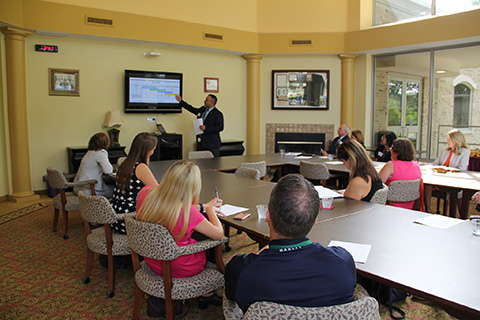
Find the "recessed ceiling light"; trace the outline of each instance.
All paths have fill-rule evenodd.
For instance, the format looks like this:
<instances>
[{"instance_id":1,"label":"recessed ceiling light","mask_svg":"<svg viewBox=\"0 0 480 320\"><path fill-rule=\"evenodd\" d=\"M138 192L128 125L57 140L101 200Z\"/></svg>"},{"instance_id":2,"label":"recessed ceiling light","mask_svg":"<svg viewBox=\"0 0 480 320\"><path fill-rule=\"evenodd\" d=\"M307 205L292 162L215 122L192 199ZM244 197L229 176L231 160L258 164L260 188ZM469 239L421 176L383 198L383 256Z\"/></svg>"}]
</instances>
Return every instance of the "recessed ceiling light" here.
<instances>
[{"instance_id":1,"label":"recessed ceiling light","mask_svg":"<svg viewBox=\"0 0 480 320\"><path fill-rule=\"evenodd\" d=\"M439 70L435 72L438 74L443 74L447 72L444 70Z\"/></svg>"}]
</instances>

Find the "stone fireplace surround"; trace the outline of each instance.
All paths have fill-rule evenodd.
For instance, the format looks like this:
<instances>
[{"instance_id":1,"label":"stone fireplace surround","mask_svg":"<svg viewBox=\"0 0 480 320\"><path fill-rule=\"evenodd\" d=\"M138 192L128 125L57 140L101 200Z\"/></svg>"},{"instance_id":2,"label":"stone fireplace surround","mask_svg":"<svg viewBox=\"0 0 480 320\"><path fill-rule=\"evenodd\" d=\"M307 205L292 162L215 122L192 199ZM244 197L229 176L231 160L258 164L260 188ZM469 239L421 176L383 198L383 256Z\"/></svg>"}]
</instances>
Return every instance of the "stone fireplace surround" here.
<instances>
[{"instance_id":1,"label":"stone fireplace surround","mask_svg":"<svg viewBox=\"0 0 480 320\"><path fill-rule=\"evenodd\" d=\"M266 153L275 153L275 132L284 132L307 133L325 133L325 139L327 146L329 141L334 139L334 124L292 124L278 123L274 124L268 123L266 125Z\"/></svg>"}]
</instances>

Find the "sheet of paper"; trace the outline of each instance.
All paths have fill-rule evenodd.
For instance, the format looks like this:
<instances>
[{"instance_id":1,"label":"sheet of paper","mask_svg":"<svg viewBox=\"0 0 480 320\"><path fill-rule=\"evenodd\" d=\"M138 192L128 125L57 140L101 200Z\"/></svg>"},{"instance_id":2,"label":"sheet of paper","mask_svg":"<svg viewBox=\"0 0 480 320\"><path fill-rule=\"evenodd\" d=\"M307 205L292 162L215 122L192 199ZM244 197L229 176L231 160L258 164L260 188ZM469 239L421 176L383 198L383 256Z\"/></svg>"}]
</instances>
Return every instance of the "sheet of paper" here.
<instances>
[{"instance_id":1,"label":"sheet of paper","mask_svg":"<svg viewBox=\"0 0 480 320\"><path fill-rule=\"evenodd\" d=\"M338 164L342 165L344 163L341 161L328 161L324 163L326 164L335 165L340 165Z\"/></svg>"},{"instance_id":2,"label":"sheet of paper","mask_svg":"<svg viewBox=\"0 0 480 320\"><path fill-rule=\"evenodd\" d=\"M336 198L343 197L343 195L336 192L330 189L326 188L322 186L314 186L318 193L320 198L322 199L325 198Z\"/></svg>"},{"instance_id":3,"label":"sheet of paper","mask_svg":"<svg viewBox=\"0 0 480 320\"><path fill-rule=\"evenodd\" d=\"M226 216L242 212L249 210L250 209L246 208L230 205L226 204L227 205L222 205L222 207L220 209L221 212Z\"/></svg>"},{"instance_id":4,"label":"sheet of paper","mask_svg":"<svg viewBox=\"0 0 480 320\"><path fill-rule=\"evenodd\" d=\"M416 223L424 225L442 229L446 229L462 222L464 220L439 215L429 215L429 216L415 220L414 223Z\"/></svg>"},{"instance_id":5,"label":"sheet of paper","mask_svg":"<svg viewBox=\"0 0 480 320\"><path fill-rule=\"evenodd\" d=\"M289 156L298 156L302 153L300 152L288 152L284 155Z\"/></svg>"},{"instance_id":6,"label":"sheet of paper","mask_svg":"<svg viewBox=\"0 0 480 320\"><path fill-rule=\"evenodd\" d=\"M297 156L296 159L310 159L313 157L311 156Z\"/></svg>"},{"instance_id":7,"label":"sheet of paper","mask_svg":"<svg viewBox=\"0 0 480 320\"><path fill-rule=\"evenodd\" d=\"M204 119L201 118L193 120L193 124L196 136L197 135L199 135L205 133L199 128L202 124L203 126L203 120Z\"/></svg>"},{"instance_id":8,"label":"sheet of paper","mask_svg":"<svg viewBox=\"0 0 480 320\"><path fill-rule=\"evenodd\" d=\"M333 240L329 243L328 247L334 246L338 246L343 248L349 252L352 256L355 262L358 263L366 263L369 253L371 249L371 245L347 242Z\"/></svg>"}]
</instances>

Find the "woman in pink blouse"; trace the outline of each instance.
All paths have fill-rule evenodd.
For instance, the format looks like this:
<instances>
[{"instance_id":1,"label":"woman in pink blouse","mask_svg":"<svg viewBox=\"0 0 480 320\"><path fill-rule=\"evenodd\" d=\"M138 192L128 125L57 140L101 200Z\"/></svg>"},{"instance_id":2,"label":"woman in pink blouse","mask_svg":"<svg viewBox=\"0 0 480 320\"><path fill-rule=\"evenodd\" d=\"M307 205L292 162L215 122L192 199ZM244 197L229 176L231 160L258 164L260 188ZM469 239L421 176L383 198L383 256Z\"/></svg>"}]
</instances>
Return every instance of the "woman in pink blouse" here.
<instances>
[{"instance_id":1,"label":"woman in pink blouse","mask_svg":"<svg viewBox=\"0 0 480 320\"><path fill-rule=\"evenodd\" d=\"M196 243L192 236L193 232L196 231L214 240L221 240L223 236L223 228L216 214L217 209L213 206L206 206L206 213L207 219L194 207L198 202L201 189L201 174L197 165L184 160L173 163L157 187L147 186L140 191L137 200L137 213L136 218L140 221L162 224L168 229L179 246L183 246ZM206 260L205 252L200 252L180 257L171 262L172 276L176 278L184 278L198 274L205 268ZM200 308L205 308L210 304L221 305L221 299L212 294L207 297L202 297L198 300ZM163 275L162 261L145 257L146 262L156 274Z\"/></svg>"},{"instance_id":2,"label":"woman in pink blouse","mask_svg":"<svg viewBox=\"0 0 480 320\"><path fill-rule=\"evenodd\" d=\"M415 150L412 142L406 138L399 138L394 140L391 151L392 160L386 163L385 165L379 173L382 178L382 181L387 185L396 180L415 180L421 178L421 171L418 162L414 161L415 157ZM393 202L392 205L409 209L413 209L414 201L408 202Z\"/></svg>"}]
</instances>

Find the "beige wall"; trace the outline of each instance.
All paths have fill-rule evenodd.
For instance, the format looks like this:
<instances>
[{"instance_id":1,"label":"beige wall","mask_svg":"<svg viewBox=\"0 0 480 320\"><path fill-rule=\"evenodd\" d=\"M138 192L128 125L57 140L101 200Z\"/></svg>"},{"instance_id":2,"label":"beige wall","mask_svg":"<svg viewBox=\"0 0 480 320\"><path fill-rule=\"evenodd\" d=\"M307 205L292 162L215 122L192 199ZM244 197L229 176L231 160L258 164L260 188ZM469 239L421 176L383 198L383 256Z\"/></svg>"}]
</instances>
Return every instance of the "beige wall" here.
<instances>
[{"instance_id":1,"label":"beige wall","mask_svg":"<svg viewBox=\"0 0 480 320\"><path fill-rule=\"evenodd\" d=\"M134 136L139 132L156 130L154 124L146 124L146 116L156 116L158 122L162 123L168 132L183 133L184 154L193 149L194 135L192 122L195 116L185 111L181 114L124 114L124 85L123 70L130 69L182 72L184 77L183 98L195 106L202 106L206 94L204 90L204 77L214 77L219 78L218 108L225 114L225 129L222 135L222 139L246 139L246 96L246 63L242 56L111 42L33 35L27 38L26 48L27 54L27 78L28 110L33 190L46 189L41 179L48 165L64 171L68 171L66 146L86 146L90 136L99 131L105 131L101 128L106 112L111 109L120 109L125 123L121 128L120 143L129 147ZM80 70L80 97L48 96L48 71L49 67L75 69ZM35 43L55 44L59 46L59 53L50 53L34 52ZM144 52L153 49L162 53L161 57L148 58L143 56Z\"/></svg>"},{"instance_id":2,"label":"beige wall","mask_svg":"<svg viewBox=\"0 0 480 320\"><path fill-rule=\"evenodd\" d=\"M340 59L335 55L307 55L303 56L265 56L261 62L261 109L260 148L261 152L265 152L265 147L266 123L289 123L312 124L330 124L339 125L340 117L340 102L341 66ZM292 111L271 109L272 93L272 70L330 70L330 109L327 111L318 111L300 110Z\"/></svg>"}]
</instances>

